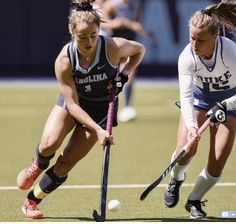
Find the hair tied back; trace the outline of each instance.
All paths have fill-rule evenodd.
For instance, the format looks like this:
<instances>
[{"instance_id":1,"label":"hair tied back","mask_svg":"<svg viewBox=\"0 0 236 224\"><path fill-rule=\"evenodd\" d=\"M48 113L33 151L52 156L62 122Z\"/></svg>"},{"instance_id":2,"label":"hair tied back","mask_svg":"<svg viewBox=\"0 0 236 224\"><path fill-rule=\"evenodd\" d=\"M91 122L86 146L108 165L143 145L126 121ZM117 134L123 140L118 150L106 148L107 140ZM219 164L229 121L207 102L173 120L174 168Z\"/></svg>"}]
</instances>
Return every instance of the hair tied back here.
<instances>
[{"instance_id":1,"label":"hair tied back","mask_svg":"<svg viewBox=\"0 0 236 224\"><path fill-rule=\"evenodd\" d=\"M212 16L212 14L210 10L208 9L202 9L201 12L204 16L205 15Z\"/></svg>"},{"instance_id":2,"label":"hair tied back","mask_svg":"<svg viewBox=\"0 0 236 224\"><path fill-rule=\"evenodd\" d=\"M82 3L71 3L71 9L75 9L77 11L89 11L93 10L93 6L89 3L85 2L80 2Z\"/></svg>"}]
</instances>

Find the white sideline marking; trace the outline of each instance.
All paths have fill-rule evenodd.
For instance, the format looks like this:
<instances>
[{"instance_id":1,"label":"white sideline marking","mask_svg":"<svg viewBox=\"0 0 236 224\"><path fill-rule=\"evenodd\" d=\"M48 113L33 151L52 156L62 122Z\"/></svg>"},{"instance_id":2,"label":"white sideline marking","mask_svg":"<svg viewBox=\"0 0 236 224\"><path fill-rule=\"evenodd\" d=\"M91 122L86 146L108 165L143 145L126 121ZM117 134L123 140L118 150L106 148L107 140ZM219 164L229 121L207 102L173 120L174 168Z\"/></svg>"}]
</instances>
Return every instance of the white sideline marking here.
<instances>
[{"instance_id":1,"label":"white sideline marking","mask_svg":"<svg viewBox=\"0 0 236 224\"><path fill-rule=\"evenodd\" d=\"M136 188L145 188L149 186L148 184L129 184L125 185L108 185L108 188L119 189ZM61 189L99 189L100 187L100 185L67 185L59 187ZM227 182L223 183L219 183L214 186L221 187L235 187L236 185L236 183L234 182ZM18 187L14 186L0 186L0 190L4 191L5 190L18 190ZM186 183L181 186L185 187L191 187L195 184L191 183ZM162 188L167 186L167 184L161 184L156 187Z\"/></svg>"}]
</instances>

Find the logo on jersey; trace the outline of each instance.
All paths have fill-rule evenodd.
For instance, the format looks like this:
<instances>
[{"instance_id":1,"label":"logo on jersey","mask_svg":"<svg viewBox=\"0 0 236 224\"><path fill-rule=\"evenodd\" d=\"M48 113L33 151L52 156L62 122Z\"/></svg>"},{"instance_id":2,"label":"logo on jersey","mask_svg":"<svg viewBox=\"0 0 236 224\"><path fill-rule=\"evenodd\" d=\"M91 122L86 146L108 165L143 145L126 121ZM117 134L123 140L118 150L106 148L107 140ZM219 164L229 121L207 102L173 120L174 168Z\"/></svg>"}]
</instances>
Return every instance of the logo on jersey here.
<instances>
[{"instance_id":1,"label":"logo on jersey","mask_svg":"<svg viewBox=\"0 0 236 224\"><path fill-rule=\"evenodd\" d=\"M101 66L97 66L98 71L99 70L103 68L107 65L107 63Z\"/></svg>"},{"instance_id":2,"label":"logo on jersey","mask_svg":"<svg viewBox=\"0 0 236 224\"><path fill-rule=\"evenodd\" d=\"M194 71L197 72L203 69L204 68L199 68Z\"/></svg>"}]
</instances>

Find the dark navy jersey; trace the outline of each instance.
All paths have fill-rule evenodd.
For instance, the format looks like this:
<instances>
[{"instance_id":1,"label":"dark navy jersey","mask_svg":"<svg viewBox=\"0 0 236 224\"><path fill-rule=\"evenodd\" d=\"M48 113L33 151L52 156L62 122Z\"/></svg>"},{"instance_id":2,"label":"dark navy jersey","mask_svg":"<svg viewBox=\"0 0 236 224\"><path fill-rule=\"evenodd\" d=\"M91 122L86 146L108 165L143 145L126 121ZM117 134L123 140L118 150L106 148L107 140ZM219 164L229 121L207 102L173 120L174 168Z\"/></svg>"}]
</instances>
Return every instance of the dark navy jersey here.
<instances>
[{"instance_id":1,"label":"dark navy jersey","mask_svg":"<svg viewBox=\"0 0 236 224\"><path fill-rule=\"evenodd\" d=\"M107 89L109 83L111 79L114 79L118 72L119 67L112 65L108 58L107 51L107 41L106 37L99 35L95 59L89 68L83 69L80 65L80 57L79 52L77 48L76 42L74 41L69 44L68 51L68 56L70 60L72 67L73 78L75 82L76 87L79 99L83 99L87 101L107 101L109 98L109 93Z\"/></svg>"}]
</instances>

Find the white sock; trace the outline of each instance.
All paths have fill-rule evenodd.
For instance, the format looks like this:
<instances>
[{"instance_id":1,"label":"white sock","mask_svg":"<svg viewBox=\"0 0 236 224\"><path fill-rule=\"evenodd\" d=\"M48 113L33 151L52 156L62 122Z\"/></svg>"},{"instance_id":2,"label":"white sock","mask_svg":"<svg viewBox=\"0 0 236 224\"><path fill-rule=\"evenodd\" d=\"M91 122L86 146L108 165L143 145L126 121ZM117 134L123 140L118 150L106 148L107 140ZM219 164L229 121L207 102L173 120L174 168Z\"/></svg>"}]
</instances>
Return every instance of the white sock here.
<instances>
[{"instance_id":1,"label":"white sock","mask_svg":"<svg viewBox=\"0 0 236 224\"><path fill-rule=\"evenodd\" d=\"M175 180L179 181L183 181L185 178L185 174L187 170L189 162L188 163L184 165L180 165L177 163L173 168L171 171L171 175ZM175 159L175 151L172 155L171 162Z\"/></svg>"},{"instance_id":2,"label":"white sock","mask_svg":"<svg viewBox=\"0 0 236 224\"><path fill-rule=\"evenodd\" d=\"M208 172L206 168L204 168L198 176L193 189L188 198L188 200L201 200L204 195L219 181L222 175L221 175L218 177L212 177Z\"/></svg>"}]
</instances>

